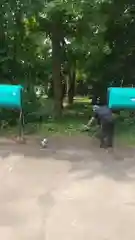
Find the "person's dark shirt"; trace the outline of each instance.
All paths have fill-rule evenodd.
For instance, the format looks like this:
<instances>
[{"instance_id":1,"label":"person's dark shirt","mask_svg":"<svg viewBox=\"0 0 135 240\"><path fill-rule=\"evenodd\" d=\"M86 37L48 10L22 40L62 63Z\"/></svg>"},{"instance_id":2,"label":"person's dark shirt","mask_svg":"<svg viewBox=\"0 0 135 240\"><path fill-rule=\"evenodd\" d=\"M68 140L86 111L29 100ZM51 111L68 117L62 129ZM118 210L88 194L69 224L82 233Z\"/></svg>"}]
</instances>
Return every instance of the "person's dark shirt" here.
<instances>
[{"instance_id":1,"label":"person's dark shirt","mask_svg":"<svg viewBox=\"0 0 135 240\"><path fill-rule=\"evenodd\" d=\"M104 106L98 106L100 107L96 109L94 113L94 116L98 123L99 124L106 122L111 122L113 121L113 117L111 109L109 109L106 105Z\"/></svg>"}]
</instances>

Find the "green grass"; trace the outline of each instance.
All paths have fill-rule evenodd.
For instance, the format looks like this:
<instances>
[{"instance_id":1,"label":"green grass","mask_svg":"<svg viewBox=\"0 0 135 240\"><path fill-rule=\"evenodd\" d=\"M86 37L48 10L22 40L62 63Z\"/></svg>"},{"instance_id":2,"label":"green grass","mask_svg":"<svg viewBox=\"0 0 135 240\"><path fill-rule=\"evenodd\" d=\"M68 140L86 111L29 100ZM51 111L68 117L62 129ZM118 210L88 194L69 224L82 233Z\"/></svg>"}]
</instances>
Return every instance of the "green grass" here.
<instances>
[{"instance_id":1,"label":"green grass","mask_svg":"<svg viewBox=\"0 0 135 240\"><path fill-rule=\"evenodd\" d=\"M42 124L35 124L36 132L41 135L76 135L81 133L80 129L82 128L82 124L83 124L87 123L89 115L90 115L91 109L88 98L76 98L72 107L65 106L62 118L58 120L55 120L52 118L51 117L48 119ZM46 101L45 107L46 106L48 105Z\"/></svg>"},{"instance_id":2,"label":"green grass","mask_svg":"<svg viewBox=\"0 0 135 240\"><path fill-rule=\"evenodd\" d=\"M122 123L115 123L117 124L116 127L116 137L118 140L120 142L130 146L135 146L135 127L132 123L131 125Z\"/></svg>"},{"instance_id":3,"label":"green grass","mask_svg":"<svg viewBox=\"0 0 135 240\"><path fill-rule=\"evenodd\" d=\"M46 119L43 124L36 123L32 123L26 124L25 129L25 134L34 134L42 136L57 135L68 135L68 136L84 134L87 135L94 135L96 131L96 127L94 125L91 129L89 133L85 133L81 132L82 125L87 123L88 119L91 114L91 110L90 101L88 98L79 98L79 97L74 100L74 103L72 107L68 107L65 103L65 106L62 118L56 121L57 120L54 121L52 117ZM129 116L129 112L123 111L120 115L116 120L116 137L118 141L123 143L127 145L134 146L135 144L135 128L134 119L130 117ZM8 136L17 134L18 129L17 128L12 128L4 129L1 131L1 135ZM49 100L45 100L44 106L45 112L51 114L52 110L52 104Z\"/></svg>"},{"instance_id":4,"label":"green grass","mask_svg":"<svg viewBox=\"0 0 135 240\"><path fill-rule=\"evenodd\" d=\"M131 116L131 113L132 112L124 110L126 111L121 111L119 116L117 117L116 122L116 137L118 140L118 141L130 146L135 146L135 125L134 120L135 122L134 116Z\"/></svg>"},{"instance_id":5,"label":"green grass","mask_svg":"<svg viewBox=\"0 0 135 240\"><path fill-rule=\"evenodd\" d=\"M54 120L54 119L50 117L43 121L45 122L41 124L39 123L29 123L25 125L25 133L28 134L38 134L42 136L55 135L76 135L81 134L80 128L81 130L82 126L82 125L87 123L89 116L91 112L91 107L89 102L90 102L88 98L79 98L79 97L74 100L74 103L72 107L68 107L65 103L65 107L64 109L62 118L58 120ZM43 104L43 111L45 115L47 115L46 114L51 116L52 112L52 102L53 101L46 99L44 103ZM17 127L13 128L10 128L10 127L5 129L1 130L1 135L7 135L9 136L17 133L18 130Z\"/></svg>"}]
</instances>

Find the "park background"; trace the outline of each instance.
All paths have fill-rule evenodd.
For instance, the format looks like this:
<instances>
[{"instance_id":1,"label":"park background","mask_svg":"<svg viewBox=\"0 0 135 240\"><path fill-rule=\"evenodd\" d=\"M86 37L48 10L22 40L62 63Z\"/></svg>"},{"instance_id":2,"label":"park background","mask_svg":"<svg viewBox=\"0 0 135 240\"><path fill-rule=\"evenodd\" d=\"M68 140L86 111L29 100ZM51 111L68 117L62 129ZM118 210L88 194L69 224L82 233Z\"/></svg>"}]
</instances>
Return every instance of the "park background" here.
<instances>
[{"instance_id":1,"label":"park background","mask_svg":"<svg viewBox=\"0 0 135 240\"><path fill-rule=\"evenodd\" d=\"M101 1L95 0L75 0L50 0L52 1L36 0L31 1L25 0L1 0L0 11L0 71L0 83L13 84L20 84L24 86L23 102L25 119L25 134L29 135L33 134L37 134L43 137L51 135L74 135L87 134L80 131L82 124L86 124L91 113L91 102L92 98L97 96L103 99L106 97L107 87L111 86L124 87L134 87L135 83L135 70L134 66L135 58L135 4L133 1L105 0ZM135 116L134 111L124 111L120 112L116 119L116 139L130 145L134 145L135 141ZM13 134L17 132L18 114L17 110L0 108L0 117L1 135L6 134ZM93 136L96 130L94 125L89 132L89 136Z\"/></svg>"}]
</instances>

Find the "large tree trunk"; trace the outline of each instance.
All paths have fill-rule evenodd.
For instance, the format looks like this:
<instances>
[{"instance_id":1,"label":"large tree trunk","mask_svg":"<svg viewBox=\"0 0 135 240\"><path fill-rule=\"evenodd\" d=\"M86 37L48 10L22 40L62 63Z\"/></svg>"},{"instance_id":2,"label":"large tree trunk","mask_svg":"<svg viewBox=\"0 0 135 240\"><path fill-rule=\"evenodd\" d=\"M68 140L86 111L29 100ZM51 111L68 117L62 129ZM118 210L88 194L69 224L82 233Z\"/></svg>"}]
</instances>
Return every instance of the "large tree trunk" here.
<instances>
[{"instance_id":1,"label":"large tree trunk","mask_svg":"<svg viewBox=\"0 0 135 240\"><path fill-rule=\"evenodd\" d=\"M70 105L74 104L73 103L75 92L75 85L76 75L75 68L71 69L73 70L69 69L68 85L68 104Z\"/></svg>"},{"instance_id":2,"label":"large tree trunk","mask_svg":"<svg viewBox=\"0 0 135 240\"><path fill-rule=\"evenodd\" d=\"M61 72L61 50L60 41L60 37L57 25L53 24L52 33L52 76L53 80L54 98L54 117L58 118L59 117L61 116L62 112L62 89Z\"/></svg>"}]
</instances>

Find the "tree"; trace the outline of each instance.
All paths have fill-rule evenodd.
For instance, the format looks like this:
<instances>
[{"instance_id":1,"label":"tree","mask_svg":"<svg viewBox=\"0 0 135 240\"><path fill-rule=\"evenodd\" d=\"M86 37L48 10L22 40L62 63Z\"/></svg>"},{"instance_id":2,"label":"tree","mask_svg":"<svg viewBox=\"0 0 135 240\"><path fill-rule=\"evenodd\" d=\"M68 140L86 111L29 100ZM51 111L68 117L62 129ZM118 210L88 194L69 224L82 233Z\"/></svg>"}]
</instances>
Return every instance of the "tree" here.
<instances>
[{"instance_id":1,"label":"tree","mask_svg":"<svg viewBox=\"0 0 135 240\"><path fill-rule=\"evenodd\" d=\"M69 94L69 99L70 103L73 101L75 77L75 71L76 61L73 61L73 49L69 52L70 57L64 57L66 50L66 44L67 46L66 40L70 43L75 37L76 42L83 53L87 51L87 46L90 46L91 38L95 37L95 33L99 27L99 22L101 22L100 18L97 15L97 11L99 14L99 7L101 3L94 0L90 2L86 0L82 2L77 0L75 4L73 4L72 0L67 1L61 0L54 0L52 1L47 1L45 7L39 14L39 21L40 29L45 32L50 37L52 44L52 71L54 91L54 102L55 116L61 116L62 110L62 92L61 69L64 62L68 61L68 70L70 67L69 76L70 81ZM78 56L75 54L76 58Z\"/></svg>"},{"instance_id":2,"label":"tree","mask_svg":"<svg viewBox=\"0 0 135 240\"><path fill-rule=\"evenodd\" d=\"M55 117L60 117L62 113L62 106L65 89L65 78L68 79L68 102L72 105L75 92L76 81L82 81L87 88L91 84L94 94L101 95L105 95L107 87L111 84L120 85L121 80L125 85L134 84L135 74L133 66L134 58L134 32L133 30L135 25L134 12L135 5L132 1L128 2L126 0L119 2L115 0L109 1L110 0L98 1L94 0L90 1L86 0L83 1L77 0L74 4L72 0L49 0L45 2L42 0L33 0L30 6L27 1L17 0L16 1L10 0L6 1L2 0L0 17L1 23L0 47L1 79L10 79L10 82L14 83L18 81L33 89L37 84L47 88L48 82L53 82L54 104L54 112Z\"/></svg>"},{"instance_id":3,"label":"tree","mask_svg":"<svg viewBox=\"0 0 135 240\"><path fill-rule=\"evenodd\" d=\"M106 25L106 30L104 36L104 41L108 46L110 50L109 50L108 54L103 54L100 63L96 67L95 76L99 81L99 77L102 85L105 83L105 86L108 87L111 83L115 86L121 86L121 82L125 86L130 86L134 85L135 81L135 72L133 67L134 61L134 55L135 51L134 44L134 36L135 18L134 13L135 9L135 5L133 1L127 1L125 0L121 2L114 0L108 3L102 5L102 10L104 14L108 13L108 17Z\"/></svg>"}]
</instances>

